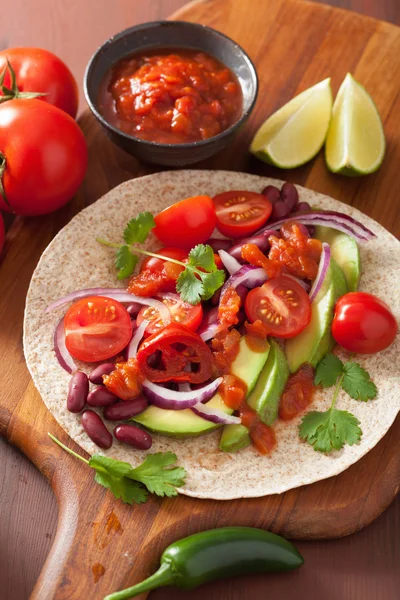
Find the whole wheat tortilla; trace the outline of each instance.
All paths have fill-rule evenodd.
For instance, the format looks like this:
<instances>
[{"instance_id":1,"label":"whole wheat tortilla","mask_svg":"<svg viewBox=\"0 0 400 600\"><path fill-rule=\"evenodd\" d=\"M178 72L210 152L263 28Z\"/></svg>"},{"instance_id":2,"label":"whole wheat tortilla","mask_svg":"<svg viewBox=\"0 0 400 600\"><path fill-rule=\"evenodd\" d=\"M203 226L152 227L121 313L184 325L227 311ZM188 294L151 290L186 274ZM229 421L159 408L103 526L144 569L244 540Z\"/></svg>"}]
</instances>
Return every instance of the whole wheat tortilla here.
<instances>
[{"instance_id":1,"label":"whole wheat tortilla","mask_svg":"<svg viewBox=\"0 0 400 600\"><path fill-rule=\"evenodd\" d=\"M70 436L90 454L100 452L82 429L79 415L70 414L66 408L66 397L70 376L58 364L53 348L53 331L66 306L47 315L43 311L52 301L76 289L102 286L115 287L117 283L113 251L97 243L94 237L99 236L118 242L127 221L141 211L150 210L155 213L181 199L199 194L215 195L233 188L260 191L268 184L281 186L281 181L240 173L220 171L184 170L158 173L123 183L77 215L58 234L44 252L33 275L27 296L24 327L24 349L27 363L34 382L50 412ZM356 401L342 392L337 407L350 411L360 420L363 433L360 443L326 455L317 452L308 444L300 440L298 433L299 418L287 423L278 422L275 427L278 444L271 456L261 456L251 446L237 453L225 454L218 450L220 430L197 438L179 440L154 434L151 452L171 450L177 454L179 464L187 469L187 482L180 492L193 497L216 499L229 499L260 496L277 493L339 474L371 450L388 430L400 409L400 341L398 336L393 346L377 355L356 357L358 361L366 368L377 385L379 393L376 399L365 403ZM314 206L341 211L359 219L377 235L375 239L360 247L363 272L359 289L377 294L391 306L396 318L400 320L399 267L399 242L381 226L355 209L316 192L297 186L301 201L307 201ZM148 452L137 451L114 440L112 448L103 454L138 465ZM318 393L311 408L326 411L331 401L332 389ZM161 246L151 235L146 247L156 248Z\"/></svg>"}]
</instances>

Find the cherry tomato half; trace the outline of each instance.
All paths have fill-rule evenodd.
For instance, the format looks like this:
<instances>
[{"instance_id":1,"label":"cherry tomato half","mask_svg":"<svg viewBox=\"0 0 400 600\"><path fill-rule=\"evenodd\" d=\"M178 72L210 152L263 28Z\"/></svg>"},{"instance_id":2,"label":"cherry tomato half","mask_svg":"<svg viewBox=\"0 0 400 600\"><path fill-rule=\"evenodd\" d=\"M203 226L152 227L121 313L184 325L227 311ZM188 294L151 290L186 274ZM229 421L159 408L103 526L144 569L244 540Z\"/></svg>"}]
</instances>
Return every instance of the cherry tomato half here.
<instances>
[{"instance_id":1,"label":"cherry tomato half","mask_svg":"<svg viewBox=\"0 0 400 600\"><path fill-rule=\"evenodd\" d=\"M336 342L344 348L352 352L367 354L375 353L385 349L394 342L398 329L398 324L389 307L381 300L372 294L361 292L352 292L346 294L339 299L336 305L332 327L332 333Z\"/></svg>"},{"instance_id":2,"label":"cherry tomato half","mask_svg":"<svg viewBox=\"0 0 400 600\"><path fill-rule=\"evenodd\" d=\"M164 294L160 294L156 297L161 300L168 308L171 316L171 321L177 323L184 325L189 329L193 331L197 330L203 318L203 310L201 304L194 305L184 302L178 294L168 293ZM143 307L139 312L137 318L137 323L138 327L145 319L150 322L145 331L145 335L150 335L159 331L166 325L157 309L150 307Z\"/></svg>"},{"instance_id":3,"label":"cherry tomato half","mask_svg":"<svg viewBox=\"0 0 400 600\"><path fill-rule=\"evenodd\" d=\"M272 205L266 196L254 192L244 191L230 191L218 195L213 198L217 217L217 228L222 234L232 238L246 237L257 230L265 224L271 213L272 209Z\"/></svg>"},{"instance_id":4,"label":"cherry tomato half","mask_svg":"<svg viewBox=\"0 0 400 600\"><path fill-rule=\"evenodd\" d=\"M296 281L289 277L283 275L269 280L262 286L251 290L246 297L245 306L246 313L250 321L260 320L264 328L266 334L281 338L290 338L300 333L308 324L311 318L311 306L308 294Z\"/></svg>"},{"instance_id":5,"label":"cherry tomato half","mask_svg":"<svg viewBox=\"0 0 400 600\"><path fill-rule=\"evenodd\" d=\"M178 246L182 248L190 249L197 244L206 242L215 228L216 222L216 217L214 205L212 199L208 196L196 196L180 201L165 209L155 217L156 228L153 231L160 241L167 246Z\"/></svg>"},{"instance_id":6,"label":"cherry tomato half","mask_svg":"<svg viewBox=\"0 0 400 600\"><path fill-rule=\"evenodd\" d=\"M69 308L64 318L64 324L66 337L65 341L67 349L74 358L87 362L95 362L107 359L121 352L128 344L132 336L132 324L130 316L120 303L112 299L100 296L93 296L79 300Z\"/></svg>"}]
</instances>

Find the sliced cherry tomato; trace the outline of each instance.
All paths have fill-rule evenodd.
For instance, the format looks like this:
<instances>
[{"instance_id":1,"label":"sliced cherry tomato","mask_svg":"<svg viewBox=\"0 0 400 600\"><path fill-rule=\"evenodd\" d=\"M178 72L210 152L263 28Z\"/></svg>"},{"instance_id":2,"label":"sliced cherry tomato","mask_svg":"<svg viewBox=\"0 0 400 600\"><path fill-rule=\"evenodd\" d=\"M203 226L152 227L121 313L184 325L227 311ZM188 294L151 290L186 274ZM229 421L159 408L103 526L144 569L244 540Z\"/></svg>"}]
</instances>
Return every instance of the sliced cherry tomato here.
<instances>
[{"instance_id":1,"label":"sliced cherry tomato","mask_svg":"<svg viewBox=\"0 0 400 600\"><path fill-rule=\"evenodd\" d=\"M264 327L265 334L283 338L293 337L301 332L309 324L311 317L311 306L308 294L298 283L291 278L283 275L269 280L262 286L251 290L246 297L245 306L246 313L250 321L260 320Z\"/></svg>"},{"instance_id":2,"label":"sliced cherry tomato","mask_svg":"<svg viewBox=\"0 0 400 600\"><path fill-rule=\"evenodd\" d=\"M184 325L193 331L197 330L203 318L203 311L201 303L194 305L184 302L178 294L169 293L156 296L166 305L170 312L172 321ZM137 325L139 325L145 320L151 321L145 331L145 335L150 335L159 331L166 326L157 308L150 307L143 307L139 312L137 318Z\"/></svg>"},{"instance_id":3,"label":"sliced cherry tomato","mask_svg":"<svg viewBox=\"0 0 400 600\"><path fill-rule=\"evenodd\" d=\"M214 367L212 354L209 348L197 334L181 324L171 323L161 331L150 336L141 344L137 356L138 362L143 375L152 382L166 382L171 381L197 383L203 383L212 376Z\"/></svg>"},{"instance_id":4,"label":"sliced cherry tomato","mask_svg":"<svg viewBox=\"0 0 400 600\"><path fill-rule=\"evenodd\" d=\"M180 201L165 209L155 217L156 228L153 231L160 241L167 246L178 246L182 248L190 249L197 244L206 242L209 238L215 227L216 223L216 217L214 205L212 199L208 196L196 196Z\"/></svg>"},{"instance_id":5,"label":"sliced cherry tomato","mask_svg":"<svg viewBox=\"0 0 400 600\"><path fill-rule=\"evenodd\" d=\"M132 336L132 325L130 315L120 303L112 299L100 296L93 296L79 300L69 308L64 318L64 324L66 337L65 341L67 349L74 358L87 362L95 362L107 359L121 352L129 342Z\"/></svg>"},{"instance_id":6,"label":"sliced cherry tomato","mask_svg":"<svg viewBox=\"0 0 400 600\"><path fill-rule=\"evenodd\" d=\"M398 324L389 307L381 300L372 294L361 292L352 292L346 294L339 299L336 305L332 327L332 333L336 342L344 348L352 352L370 354L381 351L391 345L395 338L398 330Z\"/></svg>"},{"instance_id":7,"label":"sliced cherry tomato","mask_svg":"<svg viewBox=\"0 0 400 600\"><path fill-rule=\"evenodd\" d=\"M254 232L267 222L272 210L272 205L266 196L254 192L244 191L230 191L217 195L213 199L217 216L217 228L222 234L232 238L238 238L247 236Z\"/></svg>"},{"instance_id":8,"label":"sliced cherry tomato","mask_svg":"<svg viewBox=\"0 0 400 600\"><path fill-rule=\"evenodd\" d=\"M153 272L157 272L162 271L167 262L159 258L153 257L147 257L143 262L141 266L140 272L146 271ZM187 257L188 252L181 248L169 247L164 247L154 252L166 257L181 261L184 261ZM178 265L173 265L178 267L180 273L184 268ZM168 263L172 265L174 263Z\"/></svg>"},{"instance_id":9,"label":"sliced cherry tomato","mask_svg":"<svg viewBox=\"0 0 400 600\"><path fill-rule=\"evenodd\" d=\"M315 392L314 379L314 372L311 366L306 364L301 367L297 372L289 377L279 403L279 418L283 420L289 420L294 418L308 406L312 401Z\"/></svg>"}]
</instances>

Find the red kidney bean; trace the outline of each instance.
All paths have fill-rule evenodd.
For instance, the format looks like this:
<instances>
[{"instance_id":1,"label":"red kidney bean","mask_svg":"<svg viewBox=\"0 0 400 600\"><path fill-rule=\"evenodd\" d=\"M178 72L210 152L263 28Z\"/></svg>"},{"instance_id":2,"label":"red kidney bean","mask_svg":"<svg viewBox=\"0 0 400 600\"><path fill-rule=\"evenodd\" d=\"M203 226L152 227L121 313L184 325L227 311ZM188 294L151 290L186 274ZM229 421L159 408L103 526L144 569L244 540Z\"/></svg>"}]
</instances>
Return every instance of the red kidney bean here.
<instances>
[{"instance_id":1,"label":"red kidney bean","mask_svg":"<svg viewBox=\"0 0 400 600\"><path fill-rule=\"evenodd\" d=\"M240 239L236 244L230 247L228 251L230 255L242 263L245 262L242 257L241 253L243 245L248 244L255 244L262 252L266 252L269 248L268 236L271 234L269 230L267 235L264 233L249 237Z\"/></svg>"},{"instance_id":2,"label":"red kidney bean","mask_svg":"<svg viewBox=\"0 0 400 600\"><path fill-rule=\"evenodd\" d=\"M290 211L289 206L283 200L279 200L273 204L271 215L271 219L281 219L289 215Z\"/></svg>"},{"instance_id":3,"label":"red kidney bean","mask_svg":"<svg viewBox=\"0 0 400 600\"><path fill-rule=\"evenodd\" d=\"M126 309L128 313L131 317L135 318L140 310L143 306L143 305L136 303L132 303L126 307Z\"/></svg>"},{"instance_id":4,"label":"red kidney bean","mask_svg":"<svg viewBox=\"0 0 400 600\"><path fill-rule=\"evenodd\" d=\"M81 422L84 429L87 434L94 443L101 448L108 449L112 446L112 436L106 427L101 418L97 413L91 410L87 410L82 414L82 418Z\"/></svg>"},{"instance_id":5,"label":"red kidney bean","mask_svg":"<svg viewBox=\"0 0 400 600\"><path fill-rule=\"evenodd\" d=\"M106 407L103 413L105 419L112 421L121 421L126 420L142 412L147 408L148 404L147 400L142 395L132 400L126 401L122 401L116 404Z\"/></svg>"},{"instance_id":6,"label":"red kidney bean","mask_svg":"<svg viewBox=\"0 0 400 600\"><path fill-rule=\"evenodd\" d=\"M290 212L294 210L299 200L298 193L296 187L291 183L287 182L283 184L281 191L281 200L285 202L289 208Z\"/></svg>"},{"instance_id":7,"label":"red kidney bean","mask_svg":"<svg viewBox=\"0 0 400 600\"><path fill-rule=\"evenodd\" d=\"M134 425L123 424L117 426L114 430L114 434L117 439L121 442L128 444L138 449L146 450L150 448L152 444L152 439L150 435L145 431Z\"/></svg>"},{"instance_id":8,"label":"red kidney bean","mask_svg":"<svg viewBox=\"0 0 400 600\"><path fill-rule=\"evenodd\" d=\"M228 239L211 238L205 243L213 248L214 252L218 252L218 250L228 250L231 245L232 245L232 241Z\"/></svg>"},{"instance_id":9,"label":"red kidney bean","mask_svg":"<svg viewBox=\"0 0 400 600\"><path fill-rule=\"evenodd\" d=\"M103 363L95 368L89 375L89 381L94 384L98 385L102 385L103 381L102 376L111 373L115 369L115 365L112 363Z\"/></svg>"},{"instance_id":10,"label":"red kidney bean","mask_svg":"<svg viewBox=\"0 0 400 600\"><path fill-rule=\"evenodd\" d=\"M92 407L103 407L111 405L117 402L120 399L116 396L106 388L101 385L90 392L87 397L87 404Z\"/></svg>"},{"instance_id":11,"label":"red kidney bean","mask_svg":"<svg viewBox=\"0 0 400 600\"><path fill-rule=\"evenodd\" d=\"M67 398L67 407L68 411L74 413L78 413L82 411L85 405L89 389L89 383L87 375L81 371L77 371L71 378L69 385L68 393Z\"/></svg>"},{"instance_id":12,"label":"red kidney bean","mask_svg":"<svg viewBox=\"0 0 400 600\"><path fill-rule=\"evenodd\" d=\"M305 211L310 211L311 209L311 207L309 203L307 202L301 202L297 204L296 208L296 212Z\"/></svg>"},{"instance_id":13,"label":"red kidney bean","mask_svg":"<svg viewBox=\"0 0 400 600\"><path fill-rule=\"evenodd\" d=\"M262 194L266 196L270 201L273 204L279 200L280 200L281 194L280 190L276 187L271 185L268 185L263 189Z\"/></svg>"}]
</instances>

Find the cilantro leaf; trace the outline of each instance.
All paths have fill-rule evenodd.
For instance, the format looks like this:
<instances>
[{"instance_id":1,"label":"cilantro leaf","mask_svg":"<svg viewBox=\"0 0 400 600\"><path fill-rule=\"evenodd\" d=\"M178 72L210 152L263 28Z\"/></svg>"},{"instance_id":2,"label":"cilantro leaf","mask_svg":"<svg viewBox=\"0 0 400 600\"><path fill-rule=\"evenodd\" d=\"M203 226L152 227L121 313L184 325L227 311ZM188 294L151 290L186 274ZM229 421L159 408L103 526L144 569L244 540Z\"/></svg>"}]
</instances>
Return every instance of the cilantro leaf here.
<instances>
[{"instance_id":1,"label":"cilantro leaf","mask_svg":"<svg viewBox=\"0 0 400 600\"><path fill-rule=\"evenodd\" d=\"M151 229L155 227L155 222L153 216L150 212L141 212L137 217L130 220L127 225L124 231L123 236L124 240L126 244L130 245L134 243L142 243L146 240L149 233L150 233Z\"/></svg>"},{"instance_id":2,"label":"cilantro leaf","mask_svg":"<svg viewBox=\"0 0 400 600\"><path fill-rule=\"evenodd\" d=\"M195 305L201 302L203 296L204 290L204 286L202 280L198 279L192 270L186 268L179 276L176 283L176 288L177 292L181 295L182 300L191 304Z\"/></svg>"},{"instance_id":3,"label":"cilantro leaf","mask_svg":"<svg viewBox=\"0 0 400 600\"><path fill-rule=\"evenodd\" d=\"M338 377L342 374L343 370L343 364L341 360L333 353L328 354L318 363L315 374L314 383L316 385L322 385L324 388L333 386L336 382Z\"/></svg>"},{"instance_id":4,"label":"cilantro leaf","mask_svg":"<svg viewBox=\"0 0 400 600\"><path fill-rule=\"evenodd\" d=\"M343 367L344 375L342 385L343 389L349 394L349 396L356 400L367 401L376 397L377 393L377 387L370 378L370 377L366 370L361 367L358 363L352 362L346 362Z\"/></svg>"},{"instance_id":5,"label":"cilantro leaf","mask_svg":"<svg viewBox=\"0 0 400 600\"><path fill-rule=\"evenodd\" d=\"M118 270L117 278L120 280L124 279L130 276L133 272L136 265L138 261L138 257L132 254L129 248L126 244L117 249L115 265Z\"/></svg>"},{"instance_id":6,"label":"cilantro leaf","mask_svg":"<svg viewBox=\"0 0 400 600\"><path fill-rule=\"evenodd\" d=\"M223 285L225 278L225 273L221 270L217 270L210 273L206 273L202 276L202 280L204 289L202 296L202 300L207 300L211 298L217 289L219 289Z\"/></svg>"},{"instance_id":7,"label":"cilantro leaf","mask_svg":"<svg viewBox=\"0 0 400 600\"><path fill-rule=\"evenodd\" d=\"M213 272L217 270L217 267L215 263L213 250L211 246L202 244L198 244L191 250L188 256L188 265L193 267L202 268L206 271Z\"/></svg>"},{"instance_id":8,"label":"cilantro leaf","mask_svg":"<svg viewBox=\"0 0 400 600\"><path fill-rule=\"evenodd\" d=\"M300 437L313 446L315 451L326 453L341 449L345 443L352 445L358 442L361 438L362 432L359 426L360 422L356 417L347 411L332 408L325 412L320 412L312 411L303 417L300 427Z\"/></svg>"},{"instance_id":9,"label":"cilantro leaf","mask_svg":"<svg viewBox=\"0 0 400 600\"><path fill-rule=\"evenodd\" d=\"M151 493L155 493L159 496L166 496L171 497L177 495L176 487L182 486L185 482L186 472L184 468L178 467L168 468L177 462L177 456L172 452L148 454L145 460L139 467L132 469L129 476L143 483Z\"/></svg>"},{"instance_id":10,"label":"cilantro leaf","mask_svg":"<svg viewBox=\"0 0 400 600\"><path fill-rule=\"evenodd\" d=\"M97 483L110 490L117 499L121 498L124 503L131 504L135 503L139 504L145 502L147 498L147 492L140 483L127 478L132 469L131 464L113 459L98 454L94 454L89 461L89 466L96 470L95 480Z\"/></svg>"}]
</instances>

